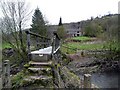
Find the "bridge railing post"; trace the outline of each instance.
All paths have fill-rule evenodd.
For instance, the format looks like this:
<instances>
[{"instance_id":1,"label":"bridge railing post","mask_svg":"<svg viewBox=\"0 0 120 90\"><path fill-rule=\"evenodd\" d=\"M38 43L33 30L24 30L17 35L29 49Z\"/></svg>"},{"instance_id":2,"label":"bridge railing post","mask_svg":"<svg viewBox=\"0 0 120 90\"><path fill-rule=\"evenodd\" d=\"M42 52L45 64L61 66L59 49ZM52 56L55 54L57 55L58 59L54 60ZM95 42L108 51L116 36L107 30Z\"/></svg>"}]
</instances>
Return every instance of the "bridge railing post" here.
<instances>
[{"instance_id":1,"label":"bridge railing post","mask_svg":"<svg viewBox=\"0 0 120 90\"><path fill-rule=\"evenodd\" d=\"M54 32L53 35L54 33L54 41L53 39L54 45L54 50L56 50L60 45L60 39L58 35L56 35L58 34Z\"/></svg>"},{"instance_id":2,"label":"bridge railing post","mask_svg":"<svg viewBox=\"0 0 120 90\"><path fill-rule=\"evenodd\" d=\"M55 48L55 40L56 36L54 34L53 38L52 47L52 54L54 54Z\"/></svg>"},{"instance_id":3,"label":"bridge railing post","mask_svg":"<svg viewBox=\"0 0 120 90\"><path fill-rule=\"evenodd\" d=\"M31 44L30 39L30 35L29 31L26 31L27 37L27 43L28 55L28 60L31 60L31 58L30 51L31 53L30 44Z\"/></svg>"},{"instance_id":4,"label":"bridge railing post","mask_svg":"<svg viewBox=\"0 0 120 90\"><path fill-rule=\"evenodd\" d=\"M1 56L0 56L0 90L2 89L2 67L3 63L2 65L2 60ZM1 52L0 50L0 55L1 55L2 55Z\"/></svg>"},{"instance_id":5,"label":"bridge railing post","mask_svg":"<svg viewBox=\"0 0 120 90\"><path fill-rule=\"evenodd\" d=\"M2 72L3 70L2 77L2 84L3 88L11 88L11 84L10 73L10 61L8 60L4 60L3 63L2 70L3 68Z\"/></svg>"},{"instance_id":6,"label":"bridge railing post","mask_svg":"<svg viewBox=\"0 0 120 90\"><path fill-rule=\"evenodd\" d=\"M91 88L91 75L89 74L84 74L84 88Z\"/></svg>"},{"instance_id":7,"label":"bridge railing post","mask_svg":"<svg viewBox=\"0 0 120 90\"><path fill-rule=\"evenodd\" d=\"M38 50L39 46L39 40L37 36L36 38L36 47Z\"/></svg>"},{"instance_id":8,"label":"bridge railing post","mask_svg":"<svg viewBox=\"0 0 120 90\"><path fill-rule=\"evenodd\" d=\"M30 53L31 52L30 47L30 35L31 34L27 33L27 41L28 53Z\"/></svg>"}]
</instances>

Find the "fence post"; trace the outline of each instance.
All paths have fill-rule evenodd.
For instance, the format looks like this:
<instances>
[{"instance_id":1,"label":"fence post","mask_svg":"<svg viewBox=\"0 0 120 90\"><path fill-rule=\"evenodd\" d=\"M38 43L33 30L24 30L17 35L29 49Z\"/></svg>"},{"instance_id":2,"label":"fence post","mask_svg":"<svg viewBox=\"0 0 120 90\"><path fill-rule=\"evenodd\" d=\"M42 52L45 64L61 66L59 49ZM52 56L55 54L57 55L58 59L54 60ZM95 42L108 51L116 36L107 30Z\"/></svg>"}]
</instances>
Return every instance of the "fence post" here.
<instances>
[{"instance_id":1,"label":"fence post","mask_svg":"<svg viewBox=\"0 0 120 90\"><path fill-rule=\"evenodd\" d=\"M11 88L11 84L10 73L10 61L9 60L5 60L3 63L3 67L2 80L2 84L3 88Z\"/></svg>"},{"instance_id":2,"label":"fence post","mask_svg":"<svg viewBox=\"0 0 120 90\"><path fill-rule=\"evenodd\" d=\"M0 90L3 88L2 85L2 59L0 57L1 62L0 60ZM1 53L1 52L0 51L0 53Z\"/></svg>"},{"instance_id":3,"label":"fence post","mask_svg":"<svg viewBox=\"0 0 120 90\"><path fill-rule=\"evenodd\" d=\"M27 34L27 42L28 54L28 59L31 60L31 56L30 51L31 53L30 45L31 41L30 43L30 35L28 31Z\"/></svg>"},{"instance_id":4,"label":"fence post","mask_svg":"<svg viewBox=\"0 0 120 90\"><path fill-rule=\"evenodd\" d=\"M54 54L55 46L55 40L56 38L54 34L52 44L52 54Z\"/></svg>"},{"instance_id":5,"label":"fence post","mask_svg":"<svg viewBox=\"0 0 120 90\"><path fill-rule=\"evenodd\" d=\"M37 36L36 39L36 49L39 49L39 40Z\"/></svg>"},{"instance_id":6,"label":"fence post","mask_svg":"<svg viewBox=\"0 0 120 90\"><path fill-rule=\"evenodd\" d=\"M84 88L91 88L91 75L89 74L84 74Z\"/></svg>"}]
</instances>

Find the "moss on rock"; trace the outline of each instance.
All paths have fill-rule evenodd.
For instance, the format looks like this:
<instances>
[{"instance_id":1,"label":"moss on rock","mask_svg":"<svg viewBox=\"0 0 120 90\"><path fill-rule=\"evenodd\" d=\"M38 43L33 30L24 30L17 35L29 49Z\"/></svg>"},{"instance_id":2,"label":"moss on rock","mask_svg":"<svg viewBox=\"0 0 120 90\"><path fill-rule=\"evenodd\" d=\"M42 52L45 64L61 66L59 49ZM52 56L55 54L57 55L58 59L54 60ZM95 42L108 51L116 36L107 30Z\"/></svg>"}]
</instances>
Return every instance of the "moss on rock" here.
<instances>
[{"instance_id":1,"label":"moss on rock","mask_svg":"<svg viewBox=\"0 0 120 90\"><path fill-rule=\"evenodd\" d=\"M61 68L61 76L63 80L63 82L64 82L66 87L68 88L72 86L72 87L76 88L80 88L81 84L80 82L80 78L78 76L71 72L70 72L65 66Z\"/></svg>"}]
</instances>

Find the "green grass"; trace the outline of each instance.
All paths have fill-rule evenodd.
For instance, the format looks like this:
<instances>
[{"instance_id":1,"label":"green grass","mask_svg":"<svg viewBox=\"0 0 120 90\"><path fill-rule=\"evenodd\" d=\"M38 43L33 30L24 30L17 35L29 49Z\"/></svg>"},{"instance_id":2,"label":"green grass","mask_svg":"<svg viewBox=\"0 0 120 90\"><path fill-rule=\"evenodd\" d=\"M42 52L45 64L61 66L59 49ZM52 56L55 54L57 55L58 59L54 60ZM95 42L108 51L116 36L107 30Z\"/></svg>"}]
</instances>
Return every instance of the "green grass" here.
<instances>
[{"instance_id":1,"label":"green grass","mask_svg":"<svg viewBox=\"0 0 120 90\"><path fill-rule=\"evenodd\" d=\"M2 43L0 43L0 50L2 50Z\"/></svg>"},{"instance_id":2,"label":"green grass","mask_svg":"<svg viewBox=\"0 0 120 90\"><path fill-rule=\"evenodd\" d=\"M64 52L70 53L74 53L78 50L97 50L106 49L104 48L105 44L106 43L100 42L96 43L98 42L94 43L95 42L91 43L92 41L96 41L98 39L96 38L88 37L84 36L81 36L77 37L73 37L68 39L75 40L77 40L72 42L70 41L63 44L61 50ZM88 43L85 42L89 41L88 42ZM68 47L70 48L65 48Z\"/></svg>"},{"instance_id":3,"label":"green grass","mask_svg":"<svg viewBox=\"0 0 120 90\"><path fill-rule=\"evenodd\" d=\"M63 54L64 53L71 54L76 53L76 52L75 48L71 47L71 49L69 48L63 47L67 45L63 45L64 46L60 46L62 47L60 48ZM69 46L67 46L67 47L68 47Z\"/></svg>"},{"instance_id":4,"label":"green grass","mask_svg":"<svg viewBox=\"0 0 120 90\"><path fill-rule=\"evenodd\" d=\"M80 37L76 37L70 38L73 40L86 41L93 39L92 38L84 36L78 36Z\"/></svg>"},{"instance_id":5,"label":"green grass","mask_svg":"<svg viewBox=\"0 0 120 90\"><path fill-rule=\"evenodd\" d=\"M11 45L8 43L2 43L2 46L1 44L0 48L4 49L5 48L11 48Z\"/></svg>"},{"instance_id":6,"label":"green grass","mask_svg":"<svg viewBox=\"0 0 120 90\"><path fill-rule=\"evenodd\" d=\"M103 47L103 43L90 44L86 44L76 43L68 43L69 46L75 48L82 50L91 50L95 49L93 50L98 49L102 49Z\"/></svg>"},{"instance_id":7,"label":"green grass","mask_svg":"<svg viewBox=\"0 0 120 90\"><path fill-rule=\"evenodd\" d=\"M71 54L74 53L78 50L97 50L106 49L104 47L105 43L97 43L89 44L77 42L70 42L68 43L63 45L61 49L63 53L64 52ZM72 49L68 49L63 46L69 47Z\"/></svg>"}]
</instances>

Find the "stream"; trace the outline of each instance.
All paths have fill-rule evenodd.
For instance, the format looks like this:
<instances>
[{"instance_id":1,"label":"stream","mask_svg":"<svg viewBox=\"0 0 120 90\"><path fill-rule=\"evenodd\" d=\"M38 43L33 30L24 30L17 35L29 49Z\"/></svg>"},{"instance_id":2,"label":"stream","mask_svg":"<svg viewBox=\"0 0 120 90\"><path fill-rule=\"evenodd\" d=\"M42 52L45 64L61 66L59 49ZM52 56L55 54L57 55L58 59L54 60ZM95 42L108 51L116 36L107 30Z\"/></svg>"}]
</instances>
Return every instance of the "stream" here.
<instances>
[{"instance_id":1,"label":"stream","mask_svg":"<svg viewBox=\"0 0 120 90\"><path fill-rule=\"evenodd\" d=\"M91 82L96 85L100 88L120 88L120 73L116 72L109 72L105 73L96 73L92 74L91 78ZM81 76L79 77L83 79L83 76L79 75Z\"/></svg>"}]
</instances>

